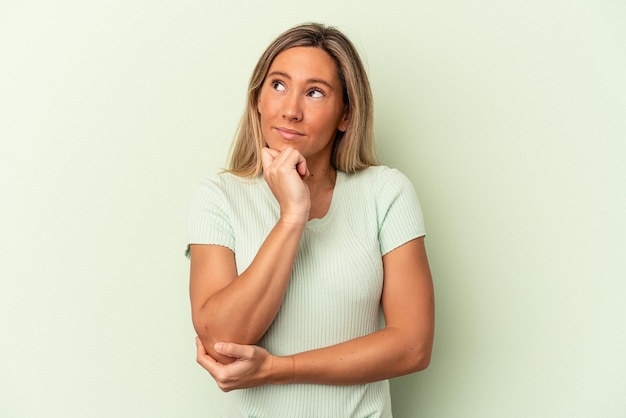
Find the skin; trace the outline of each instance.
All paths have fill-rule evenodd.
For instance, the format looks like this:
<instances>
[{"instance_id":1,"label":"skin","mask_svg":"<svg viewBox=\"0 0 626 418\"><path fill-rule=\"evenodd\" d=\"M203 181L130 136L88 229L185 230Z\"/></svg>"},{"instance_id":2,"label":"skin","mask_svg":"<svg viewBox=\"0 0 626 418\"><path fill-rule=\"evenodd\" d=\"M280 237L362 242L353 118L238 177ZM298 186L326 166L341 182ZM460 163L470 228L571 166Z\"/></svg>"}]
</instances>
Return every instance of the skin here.
<instances>
[{"instance_id":1,"label":"skin","mask_svg":"<svg viewBox=\"0 0 626 418\"><path fill-rule=\"evenodd\" d=\"M290 158L297 158L296 168L312 196L309 196L310 209L309 217L322 217L326 212L330 203L335 180L335 172L330 163L333 141L337 131L346 131L348 120L343 101L343 90L337 72L337 68L331 57L320 48L296 47L287 50L277 56L270 67L259 98L258 106L263 134L270 150L282 152L288 150ZM275 158L279 155L271 151L263 155L264 170L272 170L270 157ZM306 193L298 185L295 196L303 197ZM291 155L290 148L298 152ZM269 175L274 177L275 172L269 171ZM284 202L277 196L280 203Z\"/></svg>"},{"instance_id":2,"label":"skin","mask_svg":"<svg viewBox=\"0 0 626 418\"><path fill-rule=\"evenodd\" d=\"M325 51L317 48L297 47L281 52L271 65L258 102L262 128L268 147L262 150L263 176L280 205L281 216L247 269L238 276L233 252L225 247L210 245L191 245L190 290L193 322L197 333L197 362L213 376L221 390L225 391L262 385L294 382L345 385L372 382L424 369L430 362L434 329L434 300L432 283L423 238L414 239L383 256L384 282L381 302L386 322L385 328L372 334L332 346L284 357L275 356L255 345L271 325L282 303L298 248L307 220L324 216L330 204L336 176L330 162L332 142L337 130L346 130L348 119L335 63Z\"/></svg>"}]
</instances>

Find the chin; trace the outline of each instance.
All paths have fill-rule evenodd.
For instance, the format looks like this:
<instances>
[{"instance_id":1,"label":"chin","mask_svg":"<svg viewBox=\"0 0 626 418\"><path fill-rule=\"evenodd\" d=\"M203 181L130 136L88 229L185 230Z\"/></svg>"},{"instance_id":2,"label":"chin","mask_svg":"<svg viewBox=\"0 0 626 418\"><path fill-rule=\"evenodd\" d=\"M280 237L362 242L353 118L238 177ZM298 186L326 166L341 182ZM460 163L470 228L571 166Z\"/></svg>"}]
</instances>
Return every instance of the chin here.
<instances>
[{"instance_id":1,"label":"chin","mask_svg":"<svg viewBox=\"0 0 626 418\"><path fill-rule=\"evenodd\" d=\"M299 151L300 151L298 147L295 144L291 143L279 142L281 143L267 143L268 147L274 150L281 152L287 148L288 147L290 147Z\"/></svg>"}]
</instances>

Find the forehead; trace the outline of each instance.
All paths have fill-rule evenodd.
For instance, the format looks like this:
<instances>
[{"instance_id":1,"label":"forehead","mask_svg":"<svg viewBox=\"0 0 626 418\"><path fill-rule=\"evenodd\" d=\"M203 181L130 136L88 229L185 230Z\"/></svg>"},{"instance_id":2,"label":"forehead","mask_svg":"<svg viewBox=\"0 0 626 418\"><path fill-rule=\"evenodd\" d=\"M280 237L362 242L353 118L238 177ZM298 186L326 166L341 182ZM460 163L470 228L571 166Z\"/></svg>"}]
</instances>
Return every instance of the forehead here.
<instances>
[{"instance_id":1,"label":"forehead","mask_svg":"<svg viewBox=\"0 0 626 418\"><path fill-rule=\"evenodd\" d=\"M315 47L294 47L281 52L275 57L267 73L278 72L284 73L295 79L320 79L334 85L340 85L336 63L328 53L321 48Z\"/></svg>"}]
</instances>

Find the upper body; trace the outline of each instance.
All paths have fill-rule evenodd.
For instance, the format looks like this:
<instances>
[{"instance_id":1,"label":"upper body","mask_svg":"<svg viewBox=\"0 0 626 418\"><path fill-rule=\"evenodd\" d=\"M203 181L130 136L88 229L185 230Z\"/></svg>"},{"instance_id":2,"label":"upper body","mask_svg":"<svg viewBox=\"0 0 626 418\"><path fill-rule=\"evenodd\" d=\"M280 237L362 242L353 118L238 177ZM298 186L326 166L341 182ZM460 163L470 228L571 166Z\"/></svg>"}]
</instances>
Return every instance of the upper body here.
<instances>
[{"instance_id":1,"label":"upper body","mask_svg":"<svg viewBox=\"0 0 626 418\"><path fill-rule=\"evenodd\" d=\"M230 173L215 181L203 210L211 212L221 205L224 212L196 218L190 230L223 228L224 242L190 238L192 319L198 335L198 360L224 391L256 387L240 394L240 407L247 393L264 394L251 403L257 407L267 401L270 393L287 393L307 386L304 398L317 399L314 394L350 386L377 387L388 397L388 390L378 381L423 369L429 364L433 337L434 303L431 277L426 256L419 207L411 186L402 175L382 167L365 170L376 163L371 155L371 99L365 73L354 49L340 33L315 25L303 25L286 32L266 50L252 77L248 108L235 145ZM380 306L386 323L378 330L376 316ZM383 402L375 416L387 416L388 402ZM289 384L280 390L273 390L271 385ZM284 400L273 399L285 409Z\"/></svg>"},{"instance_id":2,"label":"upper body","mask_svg":"<svg viewBox=\"0 0 626 418\"><path fill-rule=\"evenodd\" d=\"M383 287L383 256L409 241L425 235L419 204L409 180L397 171L378 165L352 174L338 172L330 207L324 217L308 221L302 236L286 293L276 317L258 345L276 355L287 356L336 344L373 333L380 328L380 303ZM259 246L280 217L280 207L263 178L248 180L226 173L202 181L194 193L190 206L189 239L190 243L222 246L234 252L238 275L246 270L256 255ZM231 416L303 417L309 411L316 417L369 416L379 410L382 417L388 417L391 409L387 381L372 384L326 387L296 385L259 387L235 392L228 403Z\"/></svg>"}]
</instances>

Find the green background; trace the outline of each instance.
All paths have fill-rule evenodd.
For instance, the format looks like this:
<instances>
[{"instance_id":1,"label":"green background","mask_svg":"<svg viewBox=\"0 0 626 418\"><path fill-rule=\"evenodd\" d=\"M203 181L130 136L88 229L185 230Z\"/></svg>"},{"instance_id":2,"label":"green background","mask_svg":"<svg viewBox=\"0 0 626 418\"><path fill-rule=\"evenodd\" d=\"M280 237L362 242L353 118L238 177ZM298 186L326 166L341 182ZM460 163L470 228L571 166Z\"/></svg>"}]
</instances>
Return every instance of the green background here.
<instances>
[{"instance_id":1,"label":"green background","mask_svg":"<svg viewBox=\"0 0 626 418\"><path fill-rule=\"evenodd\" d=\"M377 142L384 163L402 169L414 183L422 202L428 231L427 244L436 287L437 309L436 342L431 366L424 372L391 381L396 418L626 417L626 220L626 4L622 1L460 1L281 1L243 2L135 0L93 1L0 0L0 415L4 417L218 417L220 392L208 375L196 365L187 291L188 262L184 257L187 198L199 178L223 168L233 133L244 105L247 80L261 51L279 32L298 23L315 20L339 26L352 38L365 59L375 97Z\"/></svg>"}]
</instances>

